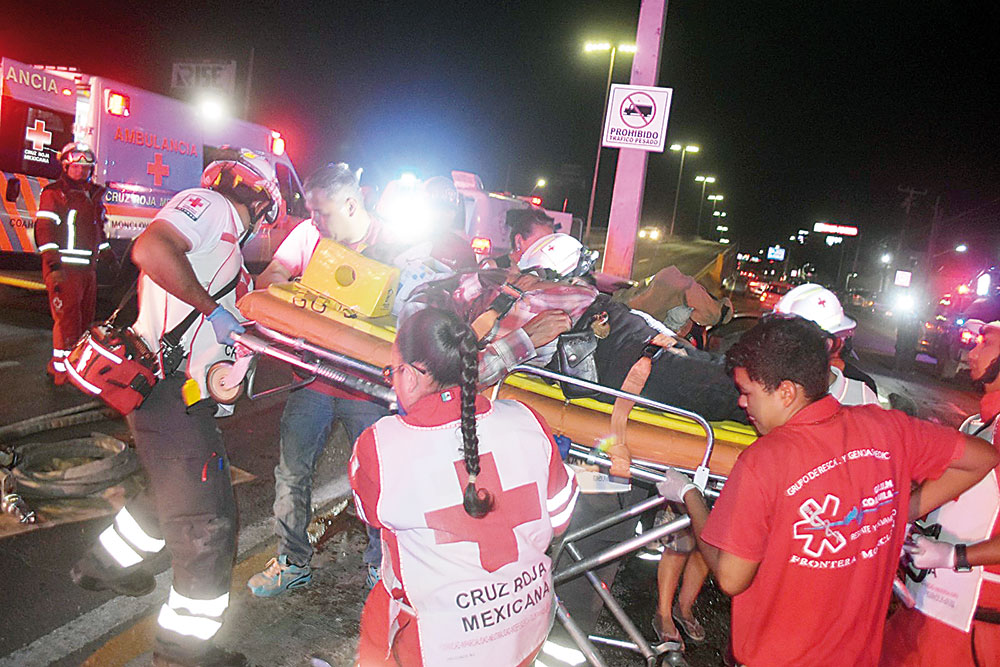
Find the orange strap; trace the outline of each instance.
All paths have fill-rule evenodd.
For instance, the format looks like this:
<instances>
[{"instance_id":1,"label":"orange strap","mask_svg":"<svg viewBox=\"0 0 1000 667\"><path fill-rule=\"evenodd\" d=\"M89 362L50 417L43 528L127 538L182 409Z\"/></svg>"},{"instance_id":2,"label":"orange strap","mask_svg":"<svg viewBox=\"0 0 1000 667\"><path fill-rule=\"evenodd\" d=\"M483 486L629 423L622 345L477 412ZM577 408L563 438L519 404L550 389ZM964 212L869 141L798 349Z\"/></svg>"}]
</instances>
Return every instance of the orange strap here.
<instances>
[{"instance_id":1,"label":"orange strap","mask_svg":"<svg viewBox=\"0 0 1000 667\"><path fill-rule=\"evenodd\" d=\"M624 477L630 477L631 456L626 439L628 417L635 404L633 400L622 398L617 398L614 403L611 415L611 424L613 443L606 451L613 464L609 474ZM637 395L641 394L651 372L652 360L646 356L641 356L630 369L621 387L622 391ZM674 339L663 334L657 334L649 343L667 348L672 346Z\"/></svg>"}]
</instances>

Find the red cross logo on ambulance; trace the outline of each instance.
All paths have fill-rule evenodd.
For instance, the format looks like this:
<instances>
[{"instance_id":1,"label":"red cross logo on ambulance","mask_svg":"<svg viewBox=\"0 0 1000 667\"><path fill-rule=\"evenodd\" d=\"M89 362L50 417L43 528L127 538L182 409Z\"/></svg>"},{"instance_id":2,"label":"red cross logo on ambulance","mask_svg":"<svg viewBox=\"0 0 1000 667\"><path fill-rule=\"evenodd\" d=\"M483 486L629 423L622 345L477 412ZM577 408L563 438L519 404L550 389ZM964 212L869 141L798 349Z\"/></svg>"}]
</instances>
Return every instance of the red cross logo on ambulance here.
<instances>
[{"instance_id":1,"label":"red cross logo on ambulance","mask_svg":"<svg viewBox=\"0 0 1000 667\"><path fill-rule=\"evenodd\" d=\"M39 151L45 149L52 142L52 132L46 130L45 120L35 120L33 127L26 128L25 140L32 142L32 150Z\"/></svg>"},{"instance_id":2,"label":"red cross logo on ambulance","mask_svg":"<svg viewBox=\"0 0 1000 667\"><path fill-rule=\"evenodd\" d=\"M822 506L814 499L810 499L800 505L799 512L802 520L793 524L793 539L804 540L803 552L811 557L818 558L822 556L825 551L834 554L841 550L847 543L846 538L831 527L831 519L821 517L826 516L832 518L839 511L840 498L827 493Z\"/></svg>"}]
</instances>

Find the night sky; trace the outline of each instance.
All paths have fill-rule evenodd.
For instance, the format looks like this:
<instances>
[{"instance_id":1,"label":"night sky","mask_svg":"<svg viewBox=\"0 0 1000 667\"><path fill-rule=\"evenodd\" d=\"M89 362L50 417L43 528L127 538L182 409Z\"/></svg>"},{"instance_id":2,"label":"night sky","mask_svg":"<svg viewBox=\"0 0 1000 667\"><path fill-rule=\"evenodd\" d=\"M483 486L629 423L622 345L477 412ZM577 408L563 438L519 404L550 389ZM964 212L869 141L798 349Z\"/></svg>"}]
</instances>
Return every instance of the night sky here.
<instances>
[{"instance_id":1,"label":"night sky","mask_svg":"<svg viewBox=\"0 0 1000 667\"><path fill-rule=\"evenodd\" d=\"M255 54L250 119L282 130L302 176L326 161L343 160L364 167L375 185L412 168L424 177L457 169L478 172L489 189L527 193L539 176L549 178L546 206L559 208L565 195L571 211L584 218L601 118L608 55L582 53L585 40L633 41L640 2L358 2L333 3L163 3L163 11L136 5L69 3L12 3L0 28L0 53L27 62L64 64L166 92L171 62L187 58L233 58L245 65L251 45ZM819 220L858 225L869 249L903 223L901 185L929 191L912 208L913 243L918 245L935 199L940 194L949 242L961 236L991 250L1000 204L994 34L998 10L985 4L930 2L670 2L659 84L674 88L668 140L700 144L702 152L686 159L677 231L693 233L700 191L695 175L714 174L734 233L746 249L787 238L788 233ZM668 225L677 176L678 153L650 154L643 223ZM616 150L604 150L596 220L607 219ZM613 80L627 83L632 59L620 54Z\"/></svg>"}]
</instances>

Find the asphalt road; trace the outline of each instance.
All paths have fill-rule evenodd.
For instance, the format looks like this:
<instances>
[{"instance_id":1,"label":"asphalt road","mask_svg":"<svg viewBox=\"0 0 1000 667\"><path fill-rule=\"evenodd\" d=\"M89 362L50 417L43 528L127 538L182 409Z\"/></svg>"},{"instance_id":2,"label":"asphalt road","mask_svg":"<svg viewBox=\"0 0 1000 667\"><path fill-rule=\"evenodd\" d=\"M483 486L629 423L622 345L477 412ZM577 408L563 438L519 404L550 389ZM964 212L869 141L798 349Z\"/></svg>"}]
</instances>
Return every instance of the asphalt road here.
<instances>
[{"instance_id":1,"label":"asphalt road","mask_svg":"<svg viewBox=\"0 0 1000 667\"><path fill-rule=\"evenodd\" d=\"M4 617L0 630L0 664L78 664L151 611L151 605L125 608L121 599L112 600L110 595L85 592L73 587L66 574L73 561L94 541L106 518L67 524L0 539L0 608ZM51 387L43 372L49 353L49 319L43 295L0 287L0 381L5 399L0 405L0 426L88 401L71 387ZM221 421L232 463L255 477L236 487L241 523L246 529L240 539L243 558L260 558L274 548L267 542L273 494L273 470L277 456L277 428L283 400L279 397L253 403L241 402L235 417ZM883 321L861 317L857 339L861 367L874 376L884 397L891 392L904 393L916 402L922 416L955 425L978 408L978 400L966 377L945 384L932 377L930 360L919 358L916 372L905 376L891 371L892 327ZM317 616L310 621L321 624L331 608L355 609L359 603L360 561L363 534L354 527L327 558L332 563L327 588L318 589L310 608ZM689 648L688 659L691 665L719 665L728 627L728 601L709 582L695 607L711 638L707 645ZM655 563L631 558L614 589L644 632L648 633L655 598ZM316 484L334 494L344 492L343 475L349 444L338 430L320 466ZM339 664L356 640L356 621L348 619L335 631L320 633L316 642L325 646L329 664ZM127 437L122 421L106 421L38 434L26 440L39 441L60 440L96 431ZM309 650L259 641L262 656L273 650L273 658L264 664L308 664ZM682 265L691 272L706 264L705 251L684 253ZM635 655L609 648L606 653L613 665L640 664ZM665 261L659 248L640 249L639 259L643 266ZM287 378L287 371L264 368L262 382L276 384ZM262 608L244 600L233 605L246 605L247 619L278 607ZM126 611L109 617L103 615L111 608ZM241 623L248 634L239 643L251 640L252 629Z\"/></svg>"}]
</instances>

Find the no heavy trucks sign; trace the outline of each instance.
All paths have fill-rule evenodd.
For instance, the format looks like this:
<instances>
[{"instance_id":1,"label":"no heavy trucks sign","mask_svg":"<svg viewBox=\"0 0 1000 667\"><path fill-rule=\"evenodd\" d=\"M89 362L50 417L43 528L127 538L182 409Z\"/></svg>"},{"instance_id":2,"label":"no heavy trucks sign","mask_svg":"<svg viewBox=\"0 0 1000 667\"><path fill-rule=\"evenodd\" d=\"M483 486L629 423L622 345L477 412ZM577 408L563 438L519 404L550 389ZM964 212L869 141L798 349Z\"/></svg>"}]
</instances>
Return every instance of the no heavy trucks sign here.
<instances>
[{"instance_id":1,"label":"no heavy trucks sign","mask_svg":"<svg viewBox=\"0 0 1000 667\"><path fill-rule=\"evenodd\" d=\"M611 87L603 133L603 147L630 148L659 152L664 152L666 132L672 89L646 86L615 84Z\"/></svg>"}]
</instances>

